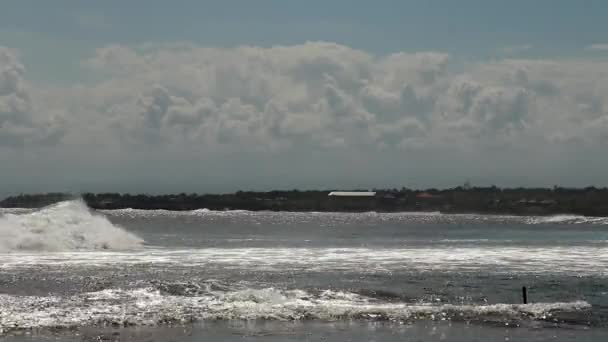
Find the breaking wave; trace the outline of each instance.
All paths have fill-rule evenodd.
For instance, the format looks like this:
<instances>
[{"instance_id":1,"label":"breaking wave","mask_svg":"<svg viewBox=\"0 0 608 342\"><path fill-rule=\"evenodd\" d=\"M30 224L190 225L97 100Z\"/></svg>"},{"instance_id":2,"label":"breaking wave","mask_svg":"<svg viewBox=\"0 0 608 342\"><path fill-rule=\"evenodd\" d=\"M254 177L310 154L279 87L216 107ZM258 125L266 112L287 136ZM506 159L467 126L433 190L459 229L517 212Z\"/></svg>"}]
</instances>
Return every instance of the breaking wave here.
<instances>
[{"instance_id":1,"label":"breaking wave","mask_svg":"<svg viewBox=\"0 0 608 342\"><path fill-rule=\"evenodd\" d=\"M92 213L86 205L80 200L61 202L37 211L21 213L7 213L0 217L0 252L29 251L60 251L83 250L98 250L102 249L117 250L135 249L142 246L143 240L119 227L115 226L104 216Z\"/></svg>"},{"instance_id":2,"label":"breaking wave","mask_svg":"<svg viewBox=\"0 0 608 342\"><path fill-rule=\"evenodd\" d=\"M543 247L485 246L471 247L463 246L404 248L290 248L286 247L266 248L228 248L172 249L149 247L139 251L104 251L100 252L82 251L44 254L40 253L23 253L1 255L0 265L5 269L22 269L54 266L67 267L102 267L136 265L147 265L160 268L175 267L191 267L197 269L221 269L225 271L296 272L349 272L353 271L372 272L412 271L429 272L490 272L494 274L563 274L607 277L608 273L608 249L605 245L605 240L598 240L589 246L555 246Z\"/></svg>"},{"instance_id":3,"label":"breaking wave","mask_svg":"<svg viewBox=\"0 0 608 342\"><path fill-rule=\"evenodd\" d=\"M190 210L184 210L148 209L139 209L127 208L125 209L111 209L99 210L105 214L109 214L118 216L137 217L168 216L172 217L177 216L203 216L207 215L214 216L237 216L241 215L250 216L284 216L288 215L297 217L299 216L306 217L315 216L326 217L330 216L355 217L383 216L392 218L424 216L446 216L451 214L444 214L438 211L432 212L378 212L374 211L362 212L330 212L308 211L266 211L268 210L255 211L238 209L228 210L213 210L206 208Z\"/></svg>"},{"instance_id":4,"label":"breaking wave","mask_svg":"<svg viewBox=\"0 0 608 342\"><path fill-rule=\"evenodd\" d=\"M228 289L226 285L209 284L200 285L175 283L127 290L113 289L85 293L69 297L45 297L0 295L0 332L18 329L47 328L69 328L96 325L136 326L194 322L208 320L313 320L328 321L351 320L406 322L421 320L461 321L487 323L518 324L525 321L542 321L559 322L561 314L571 320L574 315L579 315L582 323L592 307L586 302L518 304L471 305L449 304L390 302L350 292L328 290L313 292L302 290L284 290L272 288L255 289L247 288Z\"/></svg>"},{"instance_id":5,"label":"breaking wave","mask_svg":"<svg viewBox=\"0 0 608 342\"><path fill-rule=\"evenodd\" d=\"M592 217L576 215L553 215L555 216L539 217L535 217L528 220L528 223L533 224L604 224L608 225L608 217Z\"/></svg>"},{"instance_id":6,"label":"breaking wave","mask_svg":"<svg viewBox=\"0 0 608 342\"><path fill-rule=\"evenodd\" d=\"M175 211L159 209L154 210L134 209L115 209L113 210L100 210L103 214L114 217L120 217L137 219L142 218L165 217L173 218L180 217L191 217L203 220L224 219L248 219L263 220L269 224L285 222L304 222L317 221L337 223L382 222L415 223L448 224L482 223L503 224L528 224L532 225L575 224L608 225L608 217L595 217L572 215L535 216L495 215L473 214L456 214L436 212L399 212L389 213L369 212L359 213L337 212L288 212L233 210L220 210L200 209L185 211Z\"/></svg>"}]
</instances>

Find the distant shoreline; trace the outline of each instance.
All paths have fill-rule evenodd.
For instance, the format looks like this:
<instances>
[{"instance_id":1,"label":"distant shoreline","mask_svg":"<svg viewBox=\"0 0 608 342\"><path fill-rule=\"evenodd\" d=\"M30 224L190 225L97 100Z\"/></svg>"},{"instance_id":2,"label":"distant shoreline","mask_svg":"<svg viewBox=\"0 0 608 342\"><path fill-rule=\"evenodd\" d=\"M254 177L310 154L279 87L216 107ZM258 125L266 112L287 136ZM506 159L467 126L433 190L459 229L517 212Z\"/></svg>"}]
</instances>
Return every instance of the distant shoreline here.
<instances>
[{"instance_id":1,"label":"distant shoreline","mask_svg":"<svg viewBox=\"0 0 608 342\"><path fill-rule=\"evenodd\" d=\"M246 192L242 191L229 194L181 194L163 195L100 193L69 194L65 193L25 194L8 197L0 201L0 208L40 208L57 202L81 198L90 208L103 210L120 209L163 210L181 211L203 209L222 211L233 210L290 212L383 212L391 213L438 212L445 214L473 214L522 216L527 215L547 216L552 215L574 215L604 217L608 216L608 188L530 188L501 189L496 187L473 188L467 189L459 187L450 189L438 190L385 189L376 190L373 197L332 197L327 195L334 190Z\"/></svg>"}]
</instances>

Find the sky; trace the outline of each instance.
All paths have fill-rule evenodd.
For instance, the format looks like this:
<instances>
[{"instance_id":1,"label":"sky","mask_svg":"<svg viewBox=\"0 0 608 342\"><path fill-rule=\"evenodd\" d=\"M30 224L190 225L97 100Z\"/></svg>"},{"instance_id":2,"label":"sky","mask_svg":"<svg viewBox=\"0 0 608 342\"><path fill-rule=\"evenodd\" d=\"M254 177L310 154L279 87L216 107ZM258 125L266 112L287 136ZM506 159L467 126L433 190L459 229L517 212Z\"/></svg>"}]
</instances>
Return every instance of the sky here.
<instances>
[{"instance_id":1,"label":"sky","mask_svg":"<svg viewBox=\"0 0 608 342\"><path fill-rule=\"evenodd\" d=\"M0 194L49 191L190 192L228 192L240 190L413 187L453 187L469 181L474 185L521 186L608 186L608 32L608 2L592 0L481 1L335 0L284 1L272 0L172 1L144 0L68 1L4 0L0 12Z\"/></svg>"}]
</instances>

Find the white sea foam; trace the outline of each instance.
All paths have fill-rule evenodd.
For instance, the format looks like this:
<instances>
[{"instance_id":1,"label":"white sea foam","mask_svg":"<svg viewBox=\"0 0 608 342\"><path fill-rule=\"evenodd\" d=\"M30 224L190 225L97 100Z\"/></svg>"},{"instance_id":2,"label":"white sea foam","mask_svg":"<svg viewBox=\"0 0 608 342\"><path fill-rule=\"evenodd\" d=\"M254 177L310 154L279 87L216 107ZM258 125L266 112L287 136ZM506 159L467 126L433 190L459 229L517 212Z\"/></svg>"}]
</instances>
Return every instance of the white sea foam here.
<instances>
[{"instance_id":1,"label":"white sea foam","mask_svg":"<svg viewBox=\"0 0 608 342\"><path fill-rule=\"evenodd\" d=\"M141 247L143 241L132 233L114 225L104 216L92 213L81 200L62 202L37 211L21 213L7 213L0 217L0 252L31 251L59 251L82 250L96 250L100 249L117 250L135 249Z\"/></svg>"},{"instance_id":2,"label":"white sea foam","mask_svg":"<svg viewBox=\"0 0 608 342\"><path fill-rule=\"evenodd\" d=\"M446 214L438 212L407 212L385 213L372 212L358 213L334 212L283 212L261 211L233 210L220 211L205 209L186 211L127 209L117 209L115 210L101 210L102 213L113 216L136 218L167 217L236 218L251 218L268 220L269 222L290 220L294 221L303 220L331 220L331 222L340 222L349 223L372 220L402 222L431 223L464 223L468 222L517 223L537 225L542 224L581 224L608 225L608 217L593 217L574 215L534 216L464 214Z\"/></svg>"},{"instance_id":3,"label":"white sea foam","mask_svg":"<svg viewBox=\"0 0 608 342\"><path fill-rule=\"evenodd\" d=\"M148 248L144 250L128 252L68 252L41 254L37 253L0 254L0 269L30 268L44 266L104 267L118 265L150 265L154 267L191 267L204 268L219 267L223 269L273 271L361 271L372 272L411 271L439 271L460 272L486 270L496 273L570 274L604 276L608 275L608 249L603 243L590 246L537 247L502 247L488 246L478 247L426 248L388 248L382 249L360 248L249 248L159 249Z\"/></svg>"},{"instance_id":4,"label":"white sea foam","mask_svg":"<svg viewBox=\"0 0 608 342\"><path fill-rule=\"evenodd\" d=\"M441 216L446 215L439 212L406 212L384 213L374 211L364 212L324 212L312 211L308 212L298 211L268 211L232 210L212 210L205 208L200 209L179 211L159 209L139 209L128 208L124 209L99 210L101 212L118 216L146 217L151 216L193 216L204 215L227 216L245 216L249 215L260 216L322 216L362 217L369 216L403 217L414 216Z\"/></svg>"},{"instance_id":5,"label":"white sea foam","mask_svg":"<svg viewBox=\"0 0 608 342\"><path fill-rule=\"evenodd\" d=\"M283 212L236 210L211 210L206 208L182 211L176 211L160 209L150 210L126 208L128 209L99 210L98 212L108 215L136 218L143 217L189 217L250 217L274 219L279 218L289 218L293 219L304 218L332 218L350 222L373 217L383 220L409 221L409 220L429 222L450 222L455 221L460 222L465 221L482 222L508 222L530 224L593 224L608 225L608 217L595 217L565 214L548 216L525 216L503 215L463 214L449 214L438 212L400 212L388 213L370 212L358 213L336 212ZM5 214L30 213L33 209L17 208L0 208L0 215Z\"/></svg>"},{"instance_id":6,"label":"white sea foam","mask_svg":"<svg viewBox=\"0 0 608 342\"><path fill-rule=\"evenodd\" d=\"M35 209L25 208L0 208L0 217L1 215L10 214L17 214L30 213L34 211L35 211Z\"/></svg>"},{"instance_id":7,"label":"white sea foam","mask_svg":"<svg viewBox=\"0 0 608 342\"><path fill-rule=\"evenodd\" d=\"M390 303L352 293L327 290L317 295L303 290L283 290L271 288L203 292L194 296L187 296L167 294L156 288L141 288L129 290L112 289L81 294L70 297L45 297L0 295L0 330L54 327L73 327L104 324L129 325L156 325L166 323L182 323L205 320L257 320L261 319L280 320L314 320L331 321L357 319L367 320L409 321L423 319L427 320L492 321L504 322L523 320L550 320L564 312L572 313L589 311L590 306L587 302L581 301L566 303L538 303L526 305L508 304L480 305L469 305L418 303Z\"/></svg>"},{"instance_id":8,"label":"white sea foam","mask_svg":"<svg viewBox=\"0 0 608 342\"><path fill-rule=\"evenodd\" d=\"M528 218L527 223L534 224L601 224L608 225L608 217L594 217L575 215L553 215L555 216L537 217Z\"/></svg>"}]
</instances>

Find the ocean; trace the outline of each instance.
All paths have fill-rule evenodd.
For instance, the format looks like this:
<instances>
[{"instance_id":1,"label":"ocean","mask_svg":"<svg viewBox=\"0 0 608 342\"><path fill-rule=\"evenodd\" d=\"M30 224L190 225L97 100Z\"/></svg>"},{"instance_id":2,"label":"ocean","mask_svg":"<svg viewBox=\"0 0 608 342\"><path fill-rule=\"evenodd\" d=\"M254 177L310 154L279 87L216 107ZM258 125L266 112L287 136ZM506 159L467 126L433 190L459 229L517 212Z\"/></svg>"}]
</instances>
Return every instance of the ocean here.
<instances>
[{"instance_id":1,"label":"ocean","mask_svg":"<svg viewBox=\"0 0 608 342\"><path fill-rule=\"evenodd\" d=\"M91 211L80 201L67 201L42 209L0 209L0 341L452 341L607 341L608 337L608 219L565 215L548 217L457 215L434 213L303 213L194 210L185 212L131 210ZM527 287L529 304L522 304L522 286Z\"/></svg>"}]
</instances>

